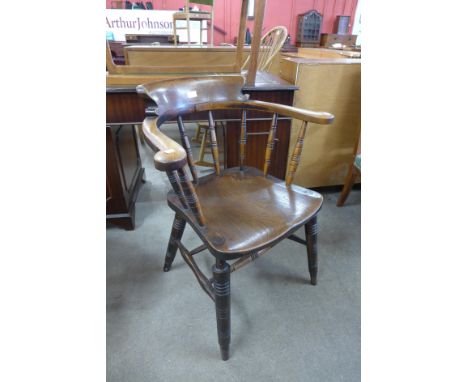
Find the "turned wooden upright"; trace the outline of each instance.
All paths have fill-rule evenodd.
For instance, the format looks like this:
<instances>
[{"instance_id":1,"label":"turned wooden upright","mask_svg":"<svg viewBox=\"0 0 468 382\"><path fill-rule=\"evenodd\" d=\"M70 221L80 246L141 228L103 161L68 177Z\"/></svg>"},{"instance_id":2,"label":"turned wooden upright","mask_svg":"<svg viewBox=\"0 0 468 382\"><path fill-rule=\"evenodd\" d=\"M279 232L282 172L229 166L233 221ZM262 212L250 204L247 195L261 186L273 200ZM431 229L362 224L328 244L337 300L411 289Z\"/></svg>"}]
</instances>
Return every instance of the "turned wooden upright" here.
<instances>
[{"instance_id":1,"label":"turned wooden upright","mask_svg":"<svg viewBox=\"0 0 468 382\"><path fill-rule=\"evenodd\" d=\"M154 161L156 169L166 172L173 189L168 195L168 206L175 211L175 215L164 264L164 271L169 271L178 249L202 288L215 303L219 345L223 361L229 359L230 329L230 274L248 264L265 253L276 244L286 238L306 245L310 282L315 285L317 280L317 215L322 204L322 196L316 192L291 185L300 162L304 137L309 124L331 124L334 116L325 112L315 112L267 102L249 100L241 91L244 81L242 76L221 77L217 76L165 81L139 86L138 91L146 94L156 102L158 117L147 117L143 124L143 132L148 145L156 151ZM227 109L240 111L239 167L221 170L214 126L214 112ZM205 113L209 126L215 173L200 178L197 173L182 116L193 113ZM271 157L275 149L275 139L280 115L299 119L303 122L284 182L268 174ZM265 151L265 160L263 171L245 165L246 157L248 115L249 111L260 111L271 114L271 126ZM203 275L192 256L207 249L215 258L211 278ZM190 251L180 242L187 222L203 241L202 245ZM163 134L160 127L164 122L176 119L183 147ZM293 232L305 226L306 240L297 237Z\"/></svg>"}]
</instances>

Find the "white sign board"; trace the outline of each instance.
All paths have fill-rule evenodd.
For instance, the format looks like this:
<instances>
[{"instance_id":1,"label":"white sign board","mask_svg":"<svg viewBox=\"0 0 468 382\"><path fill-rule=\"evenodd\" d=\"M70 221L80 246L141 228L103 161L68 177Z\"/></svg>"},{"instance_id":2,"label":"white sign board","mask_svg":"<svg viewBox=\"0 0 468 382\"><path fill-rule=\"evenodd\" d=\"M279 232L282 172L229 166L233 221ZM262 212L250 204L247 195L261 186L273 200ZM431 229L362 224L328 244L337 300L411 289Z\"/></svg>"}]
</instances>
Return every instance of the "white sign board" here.
<instances>
[{"instance_id":1,"label":"white sign board","mask_svg":"<svg viewBox=\"0 0 468 382\"><path fill-rule=\"evenodd\" d=\"M106 9L106 32L112 32L115 41L125 41L125 34L148 34L173 35L173 13L177 11L157 10L146 10L136 9L132 10L120 9ZM201 23L197 21L191 21L190 24L192 44L199 41ZM183 42L187 42L187 34L186 29L176 31L179 36L179 41ZM203 40L206 41L207 33L203 30ZM180 26L185 26L186 22L182 21L178 21L178 27L180 22L185 24Z\"/></svg>"}]
</instances>

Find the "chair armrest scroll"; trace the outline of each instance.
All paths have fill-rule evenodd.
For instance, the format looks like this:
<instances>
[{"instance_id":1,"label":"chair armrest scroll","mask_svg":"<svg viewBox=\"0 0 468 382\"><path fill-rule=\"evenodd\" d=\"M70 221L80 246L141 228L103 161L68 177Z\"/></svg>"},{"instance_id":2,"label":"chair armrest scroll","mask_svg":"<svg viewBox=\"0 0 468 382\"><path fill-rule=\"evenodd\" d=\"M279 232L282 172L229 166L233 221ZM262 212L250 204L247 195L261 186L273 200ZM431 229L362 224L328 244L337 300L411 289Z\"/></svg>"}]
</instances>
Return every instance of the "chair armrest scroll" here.
<instances>
[{"instance_id":1,"label":"chair armrest scroll","mask_svg":"<svg viewBox=\"0 0 468 382\"><path fill-rule=\"evenodd\" d=\"M182 146L165 135L157 128L157 117L147 117L143 122L143 133L146 143L156 152L154 159L155 167L161 171L174 171L183 167L187 162L187 156L185 151Z\"/></svg>"}]
</instances>

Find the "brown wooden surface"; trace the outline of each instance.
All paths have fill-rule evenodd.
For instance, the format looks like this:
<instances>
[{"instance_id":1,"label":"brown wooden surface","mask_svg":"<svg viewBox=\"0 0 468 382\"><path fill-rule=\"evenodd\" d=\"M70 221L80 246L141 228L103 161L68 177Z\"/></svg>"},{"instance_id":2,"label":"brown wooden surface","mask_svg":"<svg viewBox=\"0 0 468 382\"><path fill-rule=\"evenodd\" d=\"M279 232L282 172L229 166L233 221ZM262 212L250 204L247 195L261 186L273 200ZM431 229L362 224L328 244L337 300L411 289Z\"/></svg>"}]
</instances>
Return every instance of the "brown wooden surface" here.
<instances>
[{"instance_id":1,"label":"brown wooden surface","mask_svg":"<svg viewBox=\"0 0 468 382\"><path fill-rule=\"evenodd\" d=\"M196 73L238 73L237 65L234 61L232 64L224 64L224 65L215 63L212 65L202 64L192 65L188 62L181 66L155 65L146 64L140 65L117 65L113 60L110 48L107 43L106 48L106 66L107 70L110 74L131 75L167 74L179 74L183 73L192 75Z\"/></svg>"},{"instance_id":2,"label":"brown wooden surface","mask_svg":"<svg viewBox=\"0 0 468 382\"><path fill-rule=\"evenodd\" d=\"M241 13L238 33L237 40L236 59L236 63L239 63L239 67L236 68L240 71L241 69L241 64L243 61L243 45L245 41L246 29L247 12L248 6L248 1L243 1L241 7Z\"/></svg>"},{"instance_id":3,"label":"brown wooden surface","mask_svg":"<svg viewBox=\"0 0 468 382\"><path fill-rule=\"evenodd\" d=\"M176 46L133 45L124 48L124 54L126 65L146 65L158 67L184 67L183 72L187 66L204 66L209 67L223 65L232 65L236 63L237 48L229 46ZM250 53L250 47L245 46L241 56L241 62L245 61Z\"/></svg>"},{"instance_id":4,"label":"brown wooden surface","mask_svg":"<svg viewBox=\"0 0 468 382\"><path fill-rule=\"evenodd\" d=\"M106 91L106 122L109 123L136 123L134 124L142 123L145 117L145 100L137 96L135 90L132 91L124 92L114 92Z\"/></svg>"},{"instance_id":5,"label":"brown wooden surface","mask_svg":"<svg viewBox=\"0 0 468 382\"><path fill-rule=\"evenodd\" d=\"M264 177L263 172L257 169L246 167L243 172L236 168L225 170L220 178L214 175L202 178L199 185L194 187L204 214L206 223L202 232L202 239L214 253L218 253L223 259L230 260L240 257L246 253L255 252L274 244L305 223L319 210L322 203L322 196L313 191L295 187L285 187L284 182L272 177ZM171 208L184 215L191 225L197 229L196 219L190 215L186 214L176 195L171 192L168 196L168 202Z\"/></svg>"},{"instance_id":6,"label":"brown wooden surface","mask_svg":"<svg viewBox=\"0 0 468 382\"><path fill-rule=\"evenodd\" d=\"M245 82L249 85L255 84L256 77L258 64L258 56L262 33L262 29L265 10L266 0L255 0L255 21L253 33L252 45L248 70L247 81Z\"/></svg>"},{"instance_id":7,"label":"brown wooden surface","mask_svg":"<svg viewBox=\"0 0 468 382\"><path fill-rule=\"evenodd\" d=\"M349 165L353 156L353 151L361 120L361 70L360 59L325 59L295 58L289 57L282 60L281 74L286 79L294 81L301 88L295 93L294 106L308 109L327 110L335 116L335 120L332 126L317 126L311 132L309 128L305 135L301 163L298 167L294 182L306 188L343 185ZM294 121L291 131L291 139L289 153L292 153L300 127L300 121Z\"/></svg>"}]
</instances>

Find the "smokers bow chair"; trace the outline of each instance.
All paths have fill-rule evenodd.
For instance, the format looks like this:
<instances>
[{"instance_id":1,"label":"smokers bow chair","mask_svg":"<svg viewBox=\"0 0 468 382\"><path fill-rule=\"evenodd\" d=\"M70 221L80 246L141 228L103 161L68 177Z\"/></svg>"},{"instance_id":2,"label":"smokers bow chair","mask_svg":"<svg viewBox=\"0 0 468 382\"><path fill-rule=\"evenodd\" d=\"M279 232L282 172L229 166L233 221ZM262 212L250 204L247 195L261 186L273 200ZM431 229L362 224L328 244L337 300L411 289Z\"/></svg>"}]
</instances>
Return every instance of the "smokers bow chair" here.
<instances>
[{"instance_id":1,"label":"smokers bow chair","mask_svg":"<svg viewBox=\"0 0 468 382\"><path fill-rule=\"evenodd\" d=\"M317 278L317 216L322 204L322 196L316 192L291 184L300 160L304 137L308 123L330 124L334 117L327 112L315 112L277 104L250 100L241 91L245 80L240 76L219 76L160 81L138 86L137 91L152 98L157 104L157 117L147 117L143 123L143 133L148 145L155 151L154 161L156 169L166 172L173 190L168 193L167 200L169 207L176 212L164 263L164 272L169 271L178 249L203 289L214 302L217 321L218 339L223 360L229 359L230 329L230 274L262 255L281 240L287 238L306 245L311 284L315 285ZM194 165L189 140L185 131L183 116L197 112L207 115L208 119L215 173L199 178ZM222 110L236 110L240 118L240 162L238 167L221 170L214 126L215 116ZM284 182L268 174L271 155L274 149L278 115L283 115L303 121ZM272 116L263 171L245 165L247 111L260 111ZM194 259L194 255L206 249L214 256L213 275L210 279L202 273ZM202 245L189 251L181 241L186 223L190 224L202 241ZM177 121L183 147L163 134L159 128L165 121ZM305 226L306 241L296 236L293 232ZM185 165L189 167L193 180L189 179Z\"/></svg>"}]
</instances>

